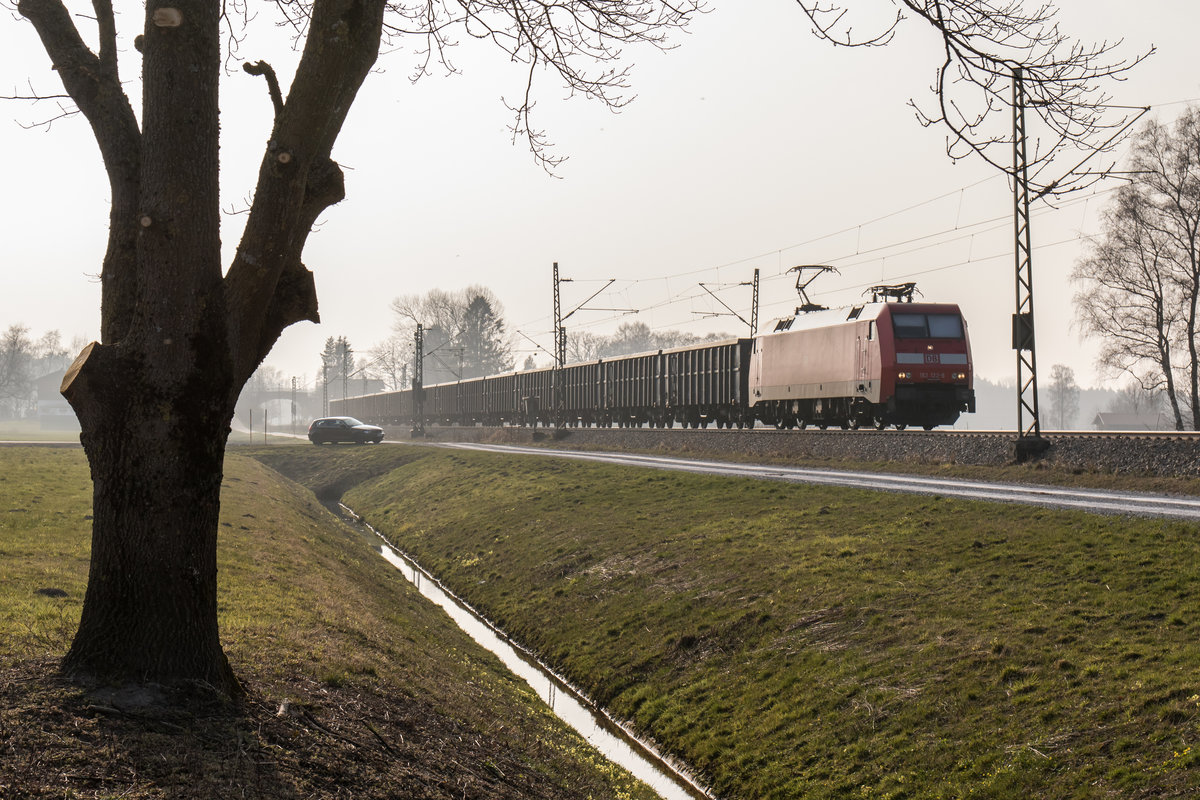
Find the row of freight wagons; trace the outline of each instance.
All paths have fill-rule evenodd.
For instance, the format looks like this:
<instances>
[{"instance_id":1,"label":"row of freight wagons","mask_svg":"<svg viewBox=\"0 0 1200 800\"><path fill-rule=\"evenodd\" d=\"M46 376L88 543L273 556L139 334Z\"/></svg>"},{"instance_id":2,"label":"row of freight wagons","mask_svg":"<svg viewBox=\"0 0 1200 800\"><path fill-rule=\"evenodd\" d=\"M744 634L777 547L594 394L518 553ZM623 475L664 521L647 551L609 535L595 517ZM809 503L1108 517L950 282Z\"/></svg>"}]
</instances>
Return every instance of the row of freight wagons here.
<instances>
[{"instance_id":1,"label":"row of freight wagons","mask_svg":"<svg viewBox=\"0 0 1200 800\"><path fill-rule=\"evenodd\" d=\"M715 420L720 425L744 424L740 409L746 409L748 364L752 339L735 339L712 343L568 365L562 369L562 423L569 425L689 424L695 427ZM425 422L457 425L552 424L560 413L555 407L555 369L546 368L425 386L421 414ZM403 425L414 423L414 390L400 390L332 401L332 412L378 423Z\"/></svg>"}]
</instances>

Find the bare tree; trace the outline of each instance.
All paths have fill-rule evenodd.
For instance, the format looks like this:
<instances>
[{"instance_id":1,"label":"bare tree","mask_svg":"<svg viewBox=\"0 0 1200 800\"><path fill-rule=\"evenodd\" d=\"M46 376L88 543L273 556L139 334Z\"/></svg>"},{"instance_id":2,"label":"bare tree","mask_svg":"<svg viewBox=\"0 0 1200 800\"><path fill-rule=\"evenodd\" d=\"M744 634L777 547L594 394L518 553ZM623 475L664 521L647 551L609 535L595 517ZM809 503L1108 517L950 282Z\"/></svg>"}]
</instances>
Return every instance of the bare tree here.
<instances>
[{"instance_id":1,"label":"bare tree","mask_svg":"<svg viewBox=\"0 0 1200 800\"><path fill-rule=\"evenodd\" d=\"M240 691L217 636L216 548L222 462L238 393L286 327L301 320L319 320L313 276L301 261L305 243L320 213L344 197L343 174L331 151L360 87L374 65L383 39L424 41L427 66L445 58L453 37L489 42L529 69L521 100L512 104L518 124L539 159L545 144L529 123L534 76L556 75L574 90L616 106L623 101L626 73L613 62L626 41L656 44L697 10L694 0L462 0L392 4L382 0L305 0L267 5L293 26L303 51L286 95L269 63L245 63L246 72L264 78L275 114L240 244L227 271L221 263L218 142L223 45L248 46L221 29L242 6L207 0L146 4L134 53L143 73L141 114L136 114L120 80L117 17L110 0L93 0L95 31L84 34L62 0L18 0L18 11L36 30L66 91L90 124L111 182L110 236L101 271L101 338L81 352L63 382L63 392L77 413L94 481L91 570L79 628L63 665L67 672L136 681L199 680L231 694Z\"/></svg>"},{"instance_id":2,"label":"bare tree","mask_svg":"<svg viewBox=\"0 0 1200 800\"><path fill-rule=\"evenodd\" d=\"M1151 122L1139 135L1134 145L1131 167L1135 175L1134 187L1142 193L1145 202L1147 225L1152 233L1162 244L1173 270L1173 280L1177 286L1181 307L1183 348L1186 354L1187 402L1190 408L1192 429L1200 431L1200 352L1197 340L1200 315L1200 108L1191 107L1171 127Z\"/></svg>"},{"instance_id":3,"label":"bare tree","mask_svg":"<svg viewBox=\"0 0 1200 800\"><path fill-rule=\"evenodd\" d=\"M426 347L425 384L432 384L444 380L454 380L508 370L512 365L512 347L505 329L502 306L495 293L485 286L473 285L457 291L434 289L423 295L406 295L395 298L389 306L397 318L393 327L399 337L411 341L417 323L423 325L426 332Z\"/></svg>"},{"instance_id":4,"label":"bare tree","mask_svg":"<svg viewBox=\"0 0 1200 800\"><path fill-rule=\"evenodd\" d=\"M1048 417L1053 420L1060 431L1074 427L1079 411L1080 389L1071 368L1061 364L1056 364L1051 368L1050 382L1046 396L1048 408Z\"/></svg>"},{"instance_id":5,"label":"bare tree","mask_svg":"<svg viewBox=\"0 0 1200 800\"><path fill-rule=\"evenodd\" d=\"M1190 109L1171 127L1152 122L1135 139L1131 159L1132 182L1119 190L1103 217L1103 233L1072 274L1082 288L1075 298L1077 316L1085 332L1102 340L1099 364L1113 372L1127 372L1149 391L1161 390L1169 402L1177 430L1183 430L1186 406L1189 427L1200 430L1200 360L1197 350L1198 305L1200 301L1200 109Z\"/></svg>"},{"instance_id":6,"label":"bare tree","mask_svg":"<svg viewBox=\"0 0 1200 800\"><path fill-rule=\"evenodd\" d=\"M1147 389L1145 385L1135 378L1118 389L1107 410L1116 413L1125 413L1139 415L1160 414L1162 409L1162 391L1157 389Z\"/></svg>"},{"instance_id":7,"label":"bare tree","mask_svg":"<svg viewBox=\"0 0 1200 800\"><path fill-rule=\"evenodd\" d=\"M389 391L407 388L410 366L413 362L414 340L410 337L406 338L398 334L390 337L372 347L368 352L371 375L382 380Z\"/></svg>"},{"instance_id":8,"label":"bare tree","mask_svg":"<svg viewBox=\"0 0 1200 800\"><path fill-rule=\"evenodd\" d=\"M11 417L21 417L29 405L32 395L34 344L30 338L28 326L17 323L9 326L0 337L0 414Z\"/></svg>"},{"instance_id":9,"label":"bare tree","mask_svg":"<svg viewBox=\"0 0 1200 800\"><path fill-rule=\"evenodd\" d=\"M890 43L908 18L933 26L941 39L944 57L934 79L934 103L910 101L922 125L948 128L947 154L956 160L974 153L999 170L1010 173L1013 140L1011 87L1015 71L1020 70L1029 113L1035 117L1046 138L1029 160L1030 185L1036 196L1057 195L1092 183L1107 174L1107 166L1079 171L1089 154L1109 150L1132 116L1128 113L1112 114L1100 85L1105 79L1118 78L1150 54L1124 58L1118 56L1119 41L1085 46L1060 31L1054 20L1056 11L1051 3L1016 0L892 0L894 15L884 21L869 20L867 34L856 34L856 19L842 3L817 0L796 0L818 36L841 46L875 46ZM1069 168L1052 170L1052 164L1062 156L1079 158Z\"/></svg>"},{"instance_id":10,"label":"bare tree","mask_svg":"<svg viewBox=\"0 0 1200 800\"><path fill-rule=\"evenodd\" d=\"M585 331L570 332L567 338L567 362L574 363L592 361L599 358L607 345L607 339L602 336Z\"/></svg>"}]
</instances>

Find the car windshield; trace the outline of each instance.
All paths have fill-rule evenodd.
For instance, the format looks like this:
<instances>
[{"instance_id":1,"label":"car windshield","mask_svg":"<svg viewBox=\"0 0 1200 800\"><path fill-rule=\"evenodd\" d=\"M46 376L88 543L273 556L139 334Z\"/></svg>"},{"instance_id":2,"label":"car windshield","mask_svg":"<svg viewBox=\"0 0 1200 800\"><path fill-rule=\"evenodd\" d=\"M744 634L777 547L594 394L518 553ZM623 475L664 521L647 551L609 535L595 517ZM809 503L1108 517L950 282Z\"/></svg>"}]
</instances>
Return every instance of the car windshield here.
<instances>
[{"instance_id":1,"label":"car windshield","mask_svg":"<svg viewBox=\"0 0 1200 800\"><path fill-rule=\"evenodd\" d=\"M960 339L964 337L961 317L956 314L935 314L893 313L892 318L896 338L929 338Z\"/></svg>"},{"instance_id":2,"label":"car windshield","mask_svg":"<svg viewBox=\"0 0 1200 800\"><path fill-rule=\"evenodd\" d=\"M351 427L359 426L365 424L360 421L354 418L348 417L343 418L344 423Z\"/></svg>"}]
</instances>

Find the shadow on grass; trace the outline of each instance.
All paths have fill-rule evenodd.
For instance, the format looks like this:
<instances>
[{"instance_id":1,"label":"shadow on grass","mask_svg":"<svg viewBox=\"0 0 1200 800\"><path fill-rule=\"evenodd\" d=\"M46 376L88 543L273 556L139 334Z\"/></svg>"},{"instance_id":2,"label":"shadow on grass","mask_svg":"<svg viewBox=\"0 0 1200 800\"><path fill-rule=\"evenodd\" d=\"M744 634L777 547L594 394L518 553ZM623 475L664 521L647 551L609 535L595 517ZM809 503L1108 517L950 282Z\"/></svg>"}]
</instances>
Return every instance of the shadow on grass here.
<instances>
[{"instance_id":1,"label":"shadow on grass","mask_svg":"<svg viewBox=\"0 0 1200 800\"><path fill-rule=\"evenodd\" d=\"M288 739L290 719L277 716L252 698L235 706L204 687L169 689L154 686L88 690L61 677L55 659L18 661L3 670L0 692L0 797L45 797L62 797L68 792L129 797L167 796L184 800L235 796L284 798L298 796L295 779L286 773L294 756L280 750L279 743Z\"/></svg>"}]
</instances>

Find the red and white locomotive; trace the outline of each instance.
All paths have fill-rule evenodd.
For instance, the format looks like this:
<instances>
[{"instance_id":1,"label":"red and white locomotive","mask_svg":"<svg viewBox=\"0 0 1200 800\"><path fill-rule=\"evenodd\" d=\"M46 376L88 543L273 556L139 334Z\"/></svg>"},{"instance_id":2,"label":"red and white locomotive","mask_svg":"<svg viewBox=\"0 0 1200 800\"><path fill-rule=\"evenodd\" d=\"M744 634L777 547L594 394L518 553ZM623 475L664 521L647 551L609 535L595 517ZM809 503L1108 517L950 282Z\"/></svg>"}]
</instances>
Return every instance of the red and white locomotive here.
<instances>
[{"instance_id":1,"label":"red and white locomotive","mask_svg":"<svg viewBox=\"0 0 1200 800\"><path fill-rule=\"evenodd\" d=\"M971 358L966 328L957 304L873 302L842 309L799 312L793 319L780 321L775 331L755 337L749 368L749 401L757 418L781 427L802 427L810 423L854 428L919 425L927 429L955 423L961 413L975 411Z\"/></svg>"},{"instance_id":2,"label":"red and white locomotive","mask_svg":"<svg viewBox=\"0 0 1200 800\"><path fill-rule=\"evenodd\" d=\"M971 358L966 326L957 304L911 303L911 284L906 295L840 309L804 305L793 317L779 321L773 331L756 336L566 365L560 370L544 368L428 386L417 396L413 389L333 400L330 413L351 416L377 424L412 425L419 422L462 425L673 426L751 427L759 422L780 428L829 427L933 427L953 424L963 412L975 411Z\"/></svg>"}]
</instances>

